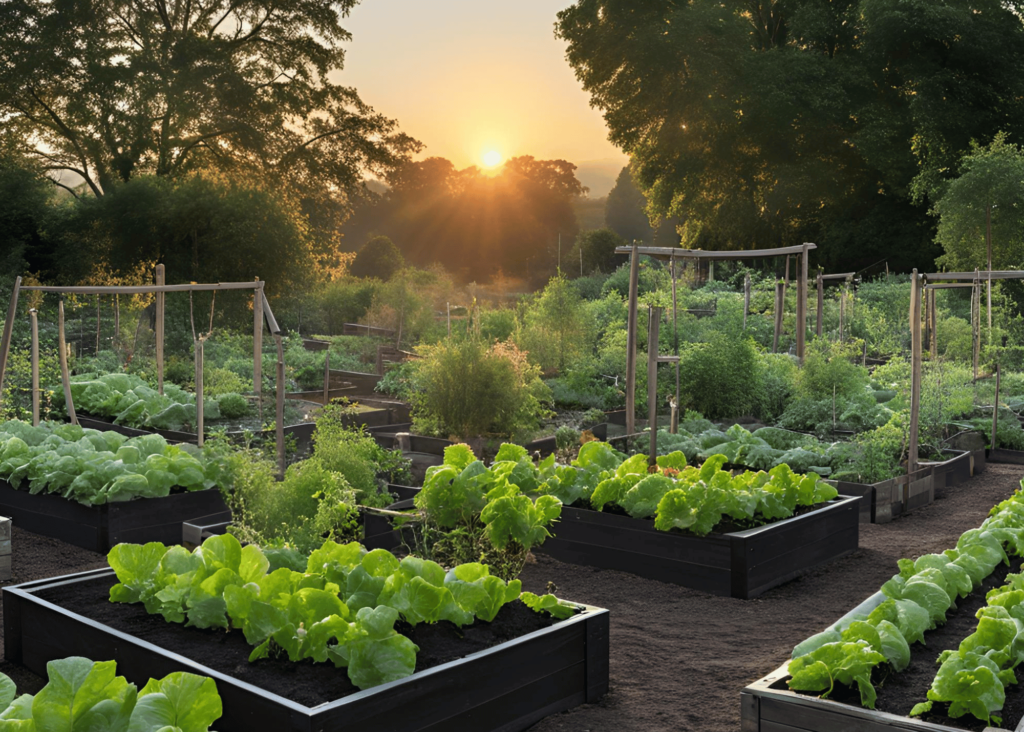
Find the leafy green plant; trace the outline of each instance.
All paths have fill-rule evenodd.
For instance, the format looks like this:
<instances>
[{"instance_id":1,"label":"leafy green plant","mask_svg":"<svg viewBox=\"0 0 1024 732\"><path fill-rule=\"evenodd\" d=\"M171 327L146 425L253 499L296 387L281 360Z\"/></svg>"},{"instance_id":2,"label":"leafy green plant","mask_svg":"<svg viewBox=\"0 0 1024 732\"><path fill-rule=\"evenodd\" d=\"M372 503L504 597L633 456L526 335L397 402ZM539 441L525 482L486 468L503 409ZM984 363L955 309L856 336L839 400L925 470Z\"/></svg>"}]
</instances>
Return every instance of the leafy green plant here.
<instances>
[{"instance_id":1,"label":"leafy green plant","mask_svg":"<svg viewBox=\"0 0 1024 732\"><path fill-rule=\"evenodd\" d=\"M202 490L218 486L225 487L230 478L222 469L222 463L217 453L223 449L214 443L201 450L190 445L169 445L162 436L153 434L129 439L119 433L85 429L77 425L44 422L37 427L18 421L9 421L0 426L0 476L17 489L27 480L30 494L55 493L65 498L91 505L130 500L137 497L164 497L176 486L191 491Z\"/></svg>"},{"instance_id":2,"label":"leafy green plant","mask_svg":"<svg viewBox=\"0 0 1024 732\"><path fill-rule=\"evenodd\" d=\"M238 419L247 416L251 411L249 403L247 399L238 393L228 393L218 397L217 402L221 414L224 418L231 419Z\"/></svg>"},{"instance_id":3,"label":"leafy green plant","mask_svg":"<svg viewBox=\"0 0 1024 732\"><path fill-rule=\"evenodd\" d=\"M106 732L205 732L222 714L221 700L213 679L182 672L173 673L160 680L150 679L141 691L122 676L116 676L115 661L96 662L79 656L47 662L48 683L36 694L17 696L14 681L0 673L0 728L45 732L63 730L102 730Z\"/></svg>"},{"instance_id":4,"label":"leafy green plant","mask_svg":"<svg viewBox=\"0 0 1024 732\"><path fill-rule=\"evenodd\" d=\"M415 670L417 645L393 628L400 617L410 625L446 620L462 628L478 619L490 622L504 605L519 599L521 586L518 580L505 583L481 564L465 564L446 571L434 562L410 556L400 561L384 550L366 551L360 544L328 541L311 553L299 572L284 566L272 569L270 558L255 544L244 547L231 534L209 538L192 553L179 546L119 544L107 557L119 580L110 592L111 602L142 603L150 614L161 614L166 620L202 628L240 630L253 648L249 661L283 655L293 662L308 660L347 669L351 682L362 689L410 676ZM563 618L566 604L544 600L539 607Z\"/></svg>"},{"instance_id":5,"label":"leafy green plant","mask_svg":"<svg viewBox=\"0 0 1024 732\"><path fill-rule=\"evenodd\" d=\"M915 560L899 559L899 573L880 588L886 599L867 615L848 618L797 645L793 651L788 684L793 690L830 693L836 683L858 686L862 705L873 709L876 697L872 676L874 669L886 663L899 673L910 661L909 644L925 642L925 632L944 622L958 598L966 597L988 577L1000 562L1009 564L1007 548L1019 556L1024 553L1024 494L1019 489L1012 497L996 506L979 528L965 531L954 548L939 554L927 554ZM911 716L931 711L934 701L949 702L949 715L954 718L970 713L989 724L1000 723L994 714L1003 706L1003 686L1015 682L1013 670L1024 658L1024 644L1017 640L1019 624L1010 614L1024 599L1024 586L1019 575L1009 575L1007 585L988 592L988 606L979 611L978 631L964 640L957 651L946 650L939 657L940 667L925 702L914 707Z\"/></svg>"}]
</instances>

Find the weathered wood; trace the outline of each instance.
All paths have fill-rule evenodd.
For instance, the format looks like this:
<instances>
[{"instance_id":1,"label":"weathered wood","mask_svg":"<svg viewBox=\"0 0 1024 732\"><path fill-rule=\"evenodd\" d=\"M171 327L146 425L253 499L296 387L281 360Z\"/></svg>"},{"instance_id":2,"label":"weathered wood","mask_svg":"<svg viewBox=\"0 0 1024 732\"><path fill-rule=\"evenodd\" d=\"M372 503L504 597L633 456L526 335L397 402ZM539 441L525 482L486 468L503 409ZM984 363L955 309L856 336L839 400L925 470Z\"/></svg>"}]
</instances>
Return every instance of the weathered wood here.
<instances>
[{"instance_id":1,"label":"weathered wood","mask_svg":"<svg viewBox=\"0 0 1024 732\"><path fill-rule=\"evenodd\" d=\"M258 286L254 292L253 297L254 328L253 333L254 342L253 355L253 380L254 394L256 398L259 419L262 424L263 416L262 361L262 340L264 324L263 309L264 296L262 289L262 283L257 277L256 282Z\"/></svg>"},{"instance_id":2,"label":"weathered wood","mask_svg":"<svg viewBox=\"0 0 1024 732\"><path fill-rule=\"evenodd\" d=\"M39 347L38 324L38 314L36 309L32 308L29 312L31 323L31 353L30 357L31 365L32 399L32 418L34 426L38 426L40 421L40 401L39 378Z\"/></svg>"},{"instance_id":3,"label":"weathered wood","mask_svg":"<svg viewBox=\"0 0 1024 732\"><path fill-rule=\"evenodd\" d=\"M651 306L649 310L648 357L648 429L650 437L649 448L649 465L655 465L657 456L657 374L659 343L659 333L662 308Z\"/></svg>"},{"instance_id":4,"label":"weathered wood","mask_svg":"<svg viewBox=\"0 0 1024 732\"><path fill-rule=\"evenodd\" d=\"M911 351L911 395L908 458L907 470L909 475L916 471L918 460L918 431L921 391L921 343L920 280L916 268L912 270L910 305ZM905 491L905 501L909 498Z\"/></svg>"},{"instance_id":5,"label":"weathered wood","mask_svg":"<svg viewBox=\"0 0 1024 732\"><path fill-rule=\"evenodd\" d=\"M972 291L972 329L973 361L973 372L975 381L979 378L980 347L980 281L976 269L974 283Z\"/></svg>"},{"instance_id":6,"label":"weathered wood","mask_svg":"<svg viewBox=\"0 0 1024 732\"><path fill-rule=\"evenodd\" d=\"M164 331L165 309L165 291L157 291L155 295L155 354L157 374L157 384L159 393L163 395L164 389ZM155 284L159 287L165 286L165 265L157 264L155 270Z\"/></svg>"},{"instance_id":7,"label":"weathered wood","mask_svg":"<svg viewBox=\"0 0 1024 732\"><path fill-rule=\"evenodd\" d=\"M816 336L821 337L823 332L823 328L824 286L822 273L819 271L816 282L817 288L817 300L816 323Z\"/></svg>"},{"instance_id":8,"label":"weathered wood","mask_svg":"<svg viewBox=\"0 0 1024 732\"><path fill-rule=\"evenodd\" d=\"M78 420L74 406L70 386L70 379L67 355L67 347L65 334L64 298L61 294L58 304L58 354L63 388L69 419L72 424L78 424Z\"/></svg>"},{"instance_id":9,"label":"weathered wood","mask_svg":"<svg viewBox=\"0 0 1024 732\"><path fill-rule=\"evenodd\" d=\"M745 275L744 284L744 317L743 326L745 330L747 327L747 321L750 307L751 287L751 279L749 273ZM677 351L676 355L678 355Z\"/></svg>"},{"instance_id":10,"label":"weathered wood","mask_svg":"<svg viewBox=\"0 0 1024 732\"><path fill-rule=\"evenodd\" d=\"M202 448L204 440L204 340L202 336L194 342L195 385L196 415L196 421L197 445Z\"/></svg>"},{"instance_id":11,"label":"weathered wood","mask_svg":"<svg viewBox=\"0 0 1024 732\"><path fill-rule=\"evenodd\" d=\"M638 285L639 261L639 244L634 240L631 252L627 330L626 395L625 400L627 433L632 434L635 430L635 392L636 370L637 325Z\"/></svg>"},{"instance_id":12,"label":"weathered wood","mask_svg":"<svg viewBox=\"0 0 1024 732\"><path fill-rule=\"evenodd\" d=\"M119 328L120 322L119 299L119 294L115 294L114 298L114 330L113 345L116 347L120 339L120 332Z\"/></svg>"},{"instance_id":13,"label":"weathered wood","mask_svg":"<svg viewBox=\"0 0 1024 732\"><path fill-rule=\"evenodd\" d=\"M22 279L20 276L15 279L8 311L0 344L0 404L2 401L3 387L12 336L12 331L17 309L17 303Z\"/></svg>"},{"instance_id":14,"label":"weathered wood","mask_svg":"<svg viewBox=\"0 0 1024 732\"><path fill-rule=\"evenodd\" d=\"M785 284L782 280L776 282L774 316L774 330L772 352L777 354L778 350L779 342L782 331L785 290Z\"/></svg>"},{"instance_id":15,"label":"weathered wood","mask_svg":"<svg viewBox=\"0 0 1024 732\"><path fill-rule=\"evenodd\" d=\"M720 261L737 261L748 259L765 258L799 254L803 251L805 246L811 249L816 249L816 244L809 244L770 249L754 250L736 250L724 251L683 249L676 247L640 247L639 251L640 255L666 261L673 259L686 259ZM615 249L616 254L629 255L632 250L632 246L620 246Z\"/></svg>"},{"instance_id":16,"label":"weathered wood","mask_svg":"<svg viewBox=\"0 0 1024 732\"><path fill-rule=\"evenodd\" d=\"M1000 366L997 361L995 368L995 396L993 410L993 414L991 436L990 448L994 450L998 448L997 441L997 432L999 404L1000 382Z\"/></svg>"},{"instance_id":17,"label":"weathered wood","mask_svg":"<svg viewBox=\"0 0 1024 732\"><path fill-rule=\"evenodd\" d=\"M175 292L187 292L254 289L254 283L241 282L243 283L210 283L171 285L162 284L131 286L24 286L20 290L42 292L87 295L144 294Z\"/></svg>"},{"instance_id":18,"label":"weathered wood","mask_svg":"<svg viewBox=\"0 0 1024 732\"><path fill-rule=\"evenodd\" d=\"M277 331L274 335L277 349L276 398L276 419L275 432L279 475L283 478L286 467L284 433L284 409L285 379L285 370L283 345L281 333Z\"/></svg>"},{"instance_id":19,"label":"weathered wood","mask_svg":"<svg viewBox=\"0 0 1024 732\"><path fill-rule=\"evenodd\" d=\"M809 272L809 251L806 243L801 256L799 280L797 286L797 306L796 345L798 362L802 365L804 359L807 322L807 291Z\"/></svg>"},{"instance_id":20,"label":"weathered wood","mask_svg":"<svg viewBox=\"0 0 1024 732\"><path fill-rule=\"evenodd\" d=\"M330 403L330 353L329 348L325 353L324 381L323 384L323 404L326 405Z\"/></svg>"}]
</instances>

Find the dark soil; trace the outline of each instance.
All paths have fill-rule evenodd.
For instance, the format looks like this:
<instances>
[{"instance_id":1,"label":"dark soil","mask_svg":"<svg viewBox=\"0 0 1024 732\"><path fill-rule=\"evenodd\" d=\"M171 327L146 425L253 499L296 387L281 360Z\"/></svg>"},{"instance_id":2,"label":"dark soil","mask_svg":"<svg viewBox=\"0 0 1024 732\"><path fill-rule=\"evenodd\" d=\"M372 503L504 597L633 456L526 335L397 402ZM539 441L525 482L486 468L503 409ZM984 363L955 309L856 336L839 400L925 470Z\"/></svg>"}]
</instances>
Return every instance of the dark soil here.
<instances>
[{"instance_id":1,"label":"dark soil","mask_svg":"<svg viewBox=\"0 0 1024 732\"><path fill-rule=\"evenodd\" d=\"M243 681L274 692L305 706L317 706L359 691L349 681L346 669L337 669L331 664L291 663L286 656L249 663L248 658L252 650L241 633L212 629L187 628L179 624L166 622L160 615L149 615L143 606L109 603L111 580L103 580L41 591L38 596L62 607L173 652ZM401 621L395 629L410 638L418 647L416 670L422 670L448 662L551 625L550 615L538 614L518 601L502 607L492 623L480 621L461 629L446 621L413 627Z\"/></svg>"},{"instance_id":2,"label":"dark soil","mask_svg":"<svg viewBox=\"0 0 1024 732\"><path fill-rule=\"evenodd\" d=\"M788 659L793 645L828 626L874 592L897 571L896 560L949 549L963 531L980 525L993 505L1008 497L1018 486L1024 467L989 464L984 474L945 492L935 503L885 525L861 525L860 550L749 601L712 596L696 591L619 572L566 564L539 554L522 575L525 590L543 594L551 582L561 597L611 609L611 689L601 702L547 717L532 728L535 732L659 732L664 731L735 732L740 728L739 692L748 684L775 670ZM12 544L15 583L103 566L102 556L15 529ZM948 646L930 636L928 648L915 647L914 666L934 673L934 659L944 647L953 647L975 627L965 599L958 612L971 620ZM32 693L42 685L42 679L5 661L0 670L14 677L21 691ZM1024 711L1011 711L1024 692L1012 686L1004 723L1012 729ZM880 699L898 684L889 678L880 689ZM937 718L932 721L950 724L951 720Z\"/></svg>"}]
</instances>

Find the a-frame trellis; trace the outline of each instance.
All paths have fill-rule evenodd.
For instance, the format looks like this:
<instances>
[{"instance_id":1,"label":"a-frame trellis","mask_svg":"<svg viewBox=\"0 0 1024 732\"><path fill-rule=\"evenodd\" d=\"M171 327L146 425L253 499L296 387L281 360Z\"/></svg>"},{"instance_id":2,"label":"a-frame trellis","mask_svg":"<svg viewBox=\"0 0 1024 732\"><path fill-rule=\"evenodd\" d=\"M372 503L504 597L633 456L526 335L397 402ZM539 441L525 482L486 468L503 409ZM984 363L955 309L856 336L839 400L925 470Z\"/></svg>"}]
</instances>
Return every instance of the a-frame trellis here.
<instances>
[{"instance_id":1,"label":"a-frame trellis","mask_svg":"<svg viewBox=\"0 0 1024 732\"><path fill-rule=\"evenodd\" d=\"M65 343L63 298L65 294L118 296L123 295L154 294L156 301L156 319L155 328L158 389L163 394L163 362L165 295L169 292L186 292L244 290L252 290L254 321L253 380L254 392L262 413L262 339L264 323L275 339L277 348L276 401L276 443L279 472L283 475L285 464L284 427L284 363L282 334L265 295L263 281L224 283L164 285L164 265L156 265L155 284L131 286L21 286L22 277L16 278L0 344L0 399L2 394L4 380L19 296L21 290L60 294L58 309L58 347L64 393L71 422L78 424L71 395ZM197 432L198 445L203 443L203 340L197 338L195 363L196 369ZM33 382L33 418L38 423L39 407L38 370L38 340L37 329L33 328L32 366Z\"/></svg>"}]
</instances>

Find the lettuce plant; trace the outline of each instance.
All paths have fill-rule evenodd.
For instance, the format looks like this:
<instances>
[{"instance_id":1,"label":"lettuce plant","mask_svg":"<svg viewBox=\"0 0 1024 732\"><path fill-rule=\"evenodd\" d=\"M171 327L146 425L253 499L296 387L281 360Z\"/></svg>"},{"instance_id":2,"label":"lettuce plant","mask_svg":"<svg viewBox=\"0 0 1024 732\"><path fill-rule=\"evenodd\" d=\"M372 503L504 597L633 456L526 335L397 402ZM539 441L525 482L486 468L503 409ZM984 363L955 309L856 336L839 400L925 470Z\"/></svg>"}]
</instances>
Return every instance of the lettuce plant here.
<instances>
[{"instance_id":1,"label":"lettuce plant","mask_svg":"<svg viewBox=\"0 0 1024 732\"><path fill-rule=\"evenodd\" d=\"M394 624L400 618L412 626L446 620L462 628L479 619L490 623L504 605L521 598L521 583L492 576L488 566L477 563L459 565L447 572L437 563L412 556L399 560L384 550L367 551L357 543L338 544L329 540L309 556L303 572L284 567L271 570L270 559L255 545L242 546L231 534L211 537L191 553L179 546L119 544L107 555L119 581L110 590L111 602L143 603L149 613L160 614L167 620L201 628L218 627L242 632L253 649L249 661L285 654L292 661L330 662L347 670L351 682L363 689L413 674L418 648L409 638L394 631ZM561 618L576 612L576 607L549 597L532 600L530 606Z\"/></svg>"},{"instance_id":2,"label":"lettuce plant","mask_svg":"<svg viewBox=\"0 0 1024 732\"><path fill-rule=\"evenodd\" d=\"M9 677L0 673L0 729L46 732L73 732L79 730L102 730L106 732L207 732L210 725L222 716L222 705L213 679L182 672L173 673L160 680L150 679L141 691L117 674L115 661L95 662L80 656L51 661L47 665L48 683L35 695L16 696L16 687Z\"/></svg>"},{"instance_id":3,"label":"lettuce plant","mask_svg":"<svg viewBox=\"0 0 1024 732\"><path fill-rule=\"evenodd\" d=\"M1019 556L1024 554L1024 494L1020 491L996 507L980 528L965 532L952 550L897 562L901 571L880 588L887 599L865 617L849 619L796 645L788 668L790 689L829 694L836 683L858 686L862 705L874 708L876 693L871 680L873 669L887 662L897 673L909 665L909 644L925 642L925 632L943 623L958 598L966 597L989 576L1000 562L1009 564L1006 547ZM995 713L1003 707L1005 684L1015 683L1014 669L1024 658L1024 580L1021 575L1009 575L1008 584L987 594L988 606L979 611L979 629L961 643L959 649L944 651L939 657L940 668L927 695L929 700L914 707L912 716L931 711L933 702L949 702L949 715L954 718L969 713L990 724L999 723Z\"/></svg>"}]
</instances>

